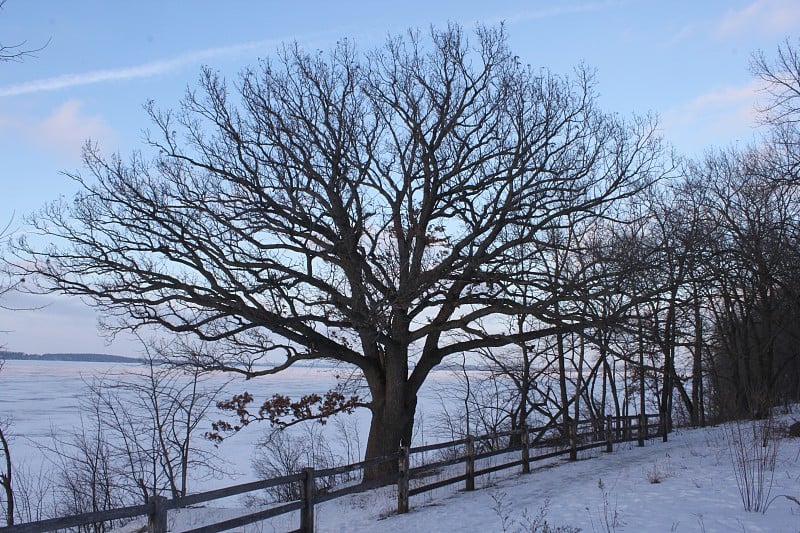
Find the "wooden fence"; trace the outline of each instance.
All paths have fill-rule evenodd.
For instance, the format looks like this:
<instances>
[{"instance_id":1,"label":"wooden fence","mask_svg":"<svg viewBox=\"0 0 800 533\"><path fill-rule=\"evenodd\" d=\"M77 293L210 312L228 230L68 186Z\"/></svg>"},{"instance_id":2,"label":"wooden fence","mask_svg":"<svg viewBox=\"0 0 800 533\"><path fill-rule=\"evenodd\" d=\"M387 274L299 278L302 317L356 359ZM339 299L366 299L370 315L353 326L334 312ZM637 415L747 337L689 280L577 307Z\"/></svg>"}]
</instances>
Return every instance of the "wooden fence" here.
<instances>
[{"instance_id":1,"label":"wooden fence","mask_svg":"<svg viewBox=\"0 0 800 533\"><path fill-rule=\"evenodd\" d=\"M1 533L30 533L60 530L144 516L148 517L148 533L167 533L167 512L197 504L292 484L299 488L297 499L242 516L193 529L189 533L208 533L224 531L299 510L299 532L314 532L314 505L350 494L392 484L397 486L397 513L406 513L410 507L410 497L453 484L463 483L466 491L474 490L476 478L509 468L520 467L522 473L528 473L533 462L564 455L574 457L580 451L597 448L612 452L614 443L637 441L641 447L646 439L661 435L659 415L646 414L621 417L606 417L604 424L585 420L575 422L565 431L563 424L553 422L546 426L465 438L448 442L402 449L392 455L339 467L324 469L308 468L292 475L252 482L172 499L156 496L146 504L52 519L0 528ZM396 473L377 479L350 485L331 486L324 490L319 489L320 480L353 479L356 472L382 464L397 464ZM499 457L498 463L483 465L485 459ZM432 454L436 460L428 460ZM462 463L463 469L455 468Z\"/></svg>"}]
</instances>

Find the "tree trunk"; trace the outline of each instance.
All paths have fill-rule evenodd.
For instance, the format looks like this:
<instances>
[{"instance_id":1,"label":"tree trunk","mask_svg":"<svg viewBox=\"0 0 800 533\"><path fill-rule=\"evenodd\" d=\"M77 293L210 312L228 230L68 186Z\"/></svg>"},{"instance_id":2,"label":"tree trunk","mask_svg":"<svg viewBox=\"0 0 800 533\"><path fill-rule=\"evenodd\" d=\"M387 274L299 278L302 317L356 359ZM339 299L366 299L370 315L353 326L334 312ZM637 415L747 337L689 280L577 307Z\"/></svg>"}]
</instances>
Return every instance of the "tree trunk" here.
<instances>
[{"instance_id":1,"label":"tree trunk","mask_svg":"<svg viewBox=\"0 0 800 533\"><path fill-rule=\"evenodd\" d=\"M576 422L581 418L580 412L581 404L580 400L581 398L581 393L583 389L583 372L585 356L585 345L583 335L580 338L579 353L578 351L579 357L576 380L576 386L574 398L574 413L573 417Z\"/></svg>"},{"instance_id":2,"label":"tree trunk","mask_svg":"<svg viewBox=\"0 0 800 533\"><path fill-rule=\"evenodd\" d=\"M703 344L703 320L700 306L699 295L696 287L693 295L694 313L694 344L692 374L692 400L691 421L693 427L705 426L703 394L702 356Z\"/></svg>"},{"instance_id":3,"label":"tree trunk","mask_svg":"<svg viewBox=\"0 0 800 533\"><path fill-rule=\"evenodd\" d=\"M675 370L674 366L675 348L677 335L676 326L676 310L677 294L674 289L671 293L664 326L664 337L662 346L662 350L664 358L663 373L663 383L661 400L659 409L662 423L662 442L668 442L668 435L672 430L672 397L674 389L674 380Z\"/></svg>"},{"instance_id":4,"label":"tree trunk","mask_svg":"<svg viewBox=\"0 0 800 533\"><path fill-rule=\"evenodd\" d=\"M367 377L372 397L371 409L372 415L364 460L368 460L392 456L399 452L401 445L410 446L413 434L414 417L417 403L416 391L412 392L407 375L407 360L402 349L392 353L387 351L385 362L385 370L380 379ZM396 458L367 467L364 471L364 480L374 481L398 472L398 462Z\"/></svg>"},{"instance_id":5,"label":"tree trunk","mask_svg":"<svg viewBox=\"0 0 800 533\"><path fill-rule=\"evenodd\" d=\"M522 357L522 374L518 388L519 397L516 409L516 413L513 413L511 418L512 426L512 431L527 428L531 388L531 363L528 345L524 342L519 344ZM509 448L515 448L521 446L524 440L522 434L512 433L509 440ZM521 315L517 317L516 326L516 332L521 335L525 332L525 315Z\"/></svg>"},{"instance_id":6,"label":"tree trunk","mask_svg":"<svg viewBox=\"0 0 800 533\"><path fill-rule=\"evenodd\" d=\"M3 453L5 457L5 472L0 475L0 482L5 490L6 504L5 514L6 520L6 525L10 526L14 525L14 492L12 482L12 465L10 453L10 447L1 426L0 428L0 442Z\"/></svg>"},{"instance_id":7,"label":"tree trunk","mask_svg":"<svg viewBox=\"0 0 800 533\"><path fill-rule=\"evenodd\" d=\"M412 434L416 401L406 402L400 397L390 397L386 398L383 402L377 402L372 411L372 419L369 431L365 455L365 460L391 456L399 452L401 446L410 446ZM398 460L394 459L364 468L364 480L372 481L398 472Z\"/></svg>"},{"instance_id":8,"label":"tree trunk","mask_svg":"<svg viewBox=\"0 0 800 533\"><path fill-rule=\"evenodd\" d=\"M615 375L615 363L613 366L609 359L609 353L607 349L607 344L604 336L604 340L600 350L600 356L603 362L604 369L604 373L607 377L604 386L608 387L608 392L611 396L614 407L614 416L619 417L622 415Z\"/></svg>"},{"instance_id":9,"label":"tree trunk","mask_svg":"<svg viewBox=\"0 0 800 533\"><path fill-rule=\"evenodd\" d=\"M559 375L560 393L562 420L563 427L562 431L568 442L570 447L570 460L577 460L577 455L574 437L573 424L569 412L570 401L568 397L566 367L566 352L564 346L564 333L559 330L556 334L556 341Z\"/></svg>"},{"instance_id":10,"label":"tree trunk","mask_svg":"<svg viewBox=\"0 0 800 533\"><path fill-rule=\"evenodd\" d=\"M646 373L644 361L644 329L641 315L637 307L638 339L638 350L640 371L639 394L639 414L643 416L646 414L646 396L645 392L646 382Z\"/></svg>"}]
</instances>

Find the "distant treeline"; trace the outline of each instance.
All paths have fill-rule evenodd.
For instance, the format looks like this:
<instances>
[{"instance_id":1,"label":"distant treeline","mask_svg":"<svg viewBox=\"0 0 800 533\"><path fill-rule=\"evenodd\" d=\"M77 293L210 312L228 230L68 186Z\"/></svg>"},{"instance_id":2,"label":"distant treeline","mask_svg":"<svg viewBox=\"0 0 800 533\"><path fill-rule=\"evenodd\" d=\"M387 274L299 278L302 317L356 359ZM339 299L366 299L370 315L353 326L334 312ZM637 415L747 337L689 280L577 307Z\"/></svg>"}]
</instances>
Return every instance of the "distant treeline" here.
<instances>
[{"instance_id":1,"label":"distant treeline","mask_svg":"<svg viewBox=\"0 0 800 533\"><path fill-rule=\"evenodd\" d=\"M21 352L0 351L0 359L11 360L48 361L92 362L125 363L142 363L141 359L123 356L106 354L82 353L57 353L35 354L29 354Z\"/></svg>"}]
</instances>

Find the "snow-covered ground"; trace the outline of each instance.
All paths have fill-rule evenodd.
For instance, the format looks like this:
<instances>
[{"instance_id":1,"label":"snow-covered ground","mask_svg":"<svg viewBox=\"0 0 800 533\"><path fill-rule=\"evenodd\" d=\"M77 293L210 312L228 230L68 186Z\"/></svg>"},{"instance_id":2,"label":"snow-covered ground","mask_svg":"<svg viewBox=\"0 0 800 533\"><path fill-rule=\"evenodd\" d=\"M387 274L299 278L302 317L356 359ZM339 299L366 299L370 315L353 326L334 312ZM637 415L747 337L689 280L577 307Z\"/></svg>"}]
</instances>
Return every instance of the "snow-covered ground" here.
<instances>
[{"instance_id":1,"label":"snow-covered ground","mask_svg":"<svg viewBox=\"0 0 800 533\"><path fill-rule=\"evenodd\" d=\"M353 495L316 506L317 531L322 532L506 532L605 532L609 531L642 532L696 531L701 532L798 532L800 528L800 439L782 436L779 441L767 512L745 512L736 482L731 452L731 425L702 429L681 429L671 434L668 444L653 438L641 449L633 443L619 445L611 455L595 450L586 453L576 463L558 459L535 466L531 474L523 475L510 470L482 479L474 492L441 489L438 493L412 496L410 513L403 515L394 514L395 496L392 488ZM210 516L216 519L232 518L243 511L232 506L226 509L212 508L190 509L172 515L170 522L174 531L201 525ZM236 531L288 531L299 526L297 515L289 515L267 522ZM794 421L794 415L784 415L778 419L783 426Z\"/></svg>"},{"instance_id":2,"label":"snow-covered ground","mask_svg":"<svg viewBox=\"0 0 800 533\"><path fill-rule=\"evenodd\" d=\"M593 458L574 462L559 461L557 466L538 469L527 475L510 475L504 479L495 478L489 486L470 493L462 492L446 498L426 502L422 496L412 503L413 510L409 514L376 520L375 513L350 511L320 513L319 531L482 531L532 531L531 524L542 511L550 527L567 526L585 531L618 531L795 532L800 531L800 505L779 495L800 496L800 462L798 458L798 439L781 439L771 494L777 497L764 514L744 511L736 483L728 444L729 436L723 428L715 427L701 430L679 430L672 434L668 443L651 439L643 449L629 444L619 447L613 454L593 453Z\"/></svg>"},{"instance_id":3,"label":"snow-covered ground","mask_svg":"<svg viewBox=\"0 0 800 533\"><path fill-rule=\"evenodd\" d=\"M613 531L800 532L800 504L789 498L800 498L800 439L780 437L770 499L774 499L765 513L746 512L742 506L731 455L731 426L696 429L678 429L665 444L659 439L648 440L644 449L632 444L618 445L612 455L596 450L585 453L577 463L559 459L534 464L532 474L522 475L511 469L479 479L476 491L467 493L455 486L412 497L410 514L394 515L396 497L392 487L350 496L316 506L317 531L398 531L492 532L497 531ZM42 366L9 362L0 377L0 405L5 416L14 416L17 450L23 458L34 459L33 442L46 437L52 428L73 426L76 421L75 409L81 393L76 384L76 368L68 363ZM227 508L212 506L169 514L172 532L202 525L210 517L217 520L248 513L240 499L224 503ZM240 472L247 469L253 438L244 435L224 445L221 450ZM304 369L272 385L284 392L305 389L313 380L328 380ZM286 531L299 527L296 513L237 531ZM233 479L215 480L216 487L251 480L252 473ZM785 426L800 419L800 413L779 416L779 422ZM95 369L91 365L83 367L84 372ZM538 517L540 529L532 528ZM551 529L542 528L544 519Z\"/></svg>"}]
</instances>

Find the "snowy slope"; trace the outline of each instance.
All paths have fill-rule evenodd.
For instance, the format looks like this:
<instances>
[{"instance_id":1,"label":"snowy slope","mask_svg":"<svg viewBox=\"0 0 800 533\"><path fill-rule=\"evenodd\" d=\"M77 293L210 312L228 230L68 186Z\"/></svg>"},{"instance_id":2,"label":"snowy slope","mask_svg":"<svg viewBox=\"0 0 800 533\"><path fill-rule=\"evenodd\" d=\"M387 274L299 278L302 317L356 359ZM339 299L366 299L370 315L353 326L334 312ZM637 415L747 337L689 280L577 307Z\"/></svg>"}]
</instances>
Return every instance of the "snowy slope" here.
<instances>
[{"instance_id":1,"label":"snowy slope","mask_svg":"<svg viewBox=\"0 0 800 533\"><path fill-rule=\"evenodd\" d=\"M643 449L631 444L618 446L612 455L592 450L590 459L571 463L558 459L547 465L535 462L532 474L521 476L511 469L496 474L490 479L480 478L476 492L466 493L456 486L411 498L411 513L400 517L393 513L396 504L393 490L372 491L317 505L317 531L477 531L528 531L526 516L532 520L549 500L546 518L550 526L570 526L585 531L695 531L800 532L800 505L778 495L784 494L800 499L800 439L780 438L772 495L777 497L765 514L744 512L738 491L728 444L729 434L722 426L700 430L683 429L671 434L669 443L651 439ZM3 372L0 402L14 417L16 457L31 464L40 460L39 451L29 443L46 438L59 423L69 426L78 422L77 403L82 391L80 373L92 375L102 370L98 364L9 362ZM180 531L209 521L246 514L239 499L224 503L229 509L207 508L185 510L170 516L173 531ZM291 394L324 389L331 376L317 376L303 368L277 382L249 383L263 386L262 397L270 393L269 386ZM221 454L232 463L231 471L246 472L258 432L233 439L221 447ZM299 523L297 516L289 516L251 527L246 531L285 531L295 529ZM235 478L215 481L215 486L195 486L193 492L252 480L253 473ZM780 418L785 425L800 419L800 410L795 413Z\"/></svg>"},{"instance_id":2,"label":"snowy slope","mask_svg":"<svg viewBox=\"0 0 800 533\"><path fill-rule=\"evenodd\" d=\"M479 489L473 492L455 491L412 497L412 511L405 515L393 515L394 496L391 490L355 495L319 505L316 510L318 532L437 532L546 531L532 527L538 516L540 527L545 519L550 527L579 528L583 532L608 531L800 532L800 505L782 496L800 497L800 440L786 437L780 439L771 496L774 500L764 514L744 511L735 479L729 446L730 432L722 426L698 430L682 429L670 435L670 441L650 440L643 449L634 444L619 445L613 454L594 451L573 463L560 459L537 468L529 475L521 475L509 470L479 484ZM238 515L235 509L195 509L176 514L171 520L174 531L201 524L209 515L217 517ZM251 527L245 531L285 531L298 527L297 516L292 516L269 523ZM793 422L790 414L781 418L784 425Z\"/></svg>"},{"instance_id":3,"label":"snowy slope","mask_svg":"<svg viewBox=\"0 0 800 533\"><path fill-rule=\"evenodd\" d=\"M800 530L800 506L784 498L775 500L765 514L744 512L736 484L725 432L718 427L705 430L682 430L671 435L670 442L651 441L643 448L627 445L612 454L601 454L594 458L535 471L529 475L516 475L495 482L493 486L471 493L461 493L431 505L416 508L412 513L375 522L364 519L347 525L333 520L321 523L320 531L504 531L515 531L528 531L526 515L532 520L549 501L546 519L551 526L571 526L586 531L702 531L795 532ZM800 498L800 466L798 462L798 439L784 439L781 445L772 494L788 494Z\"/></svg>"}]
</instances>

